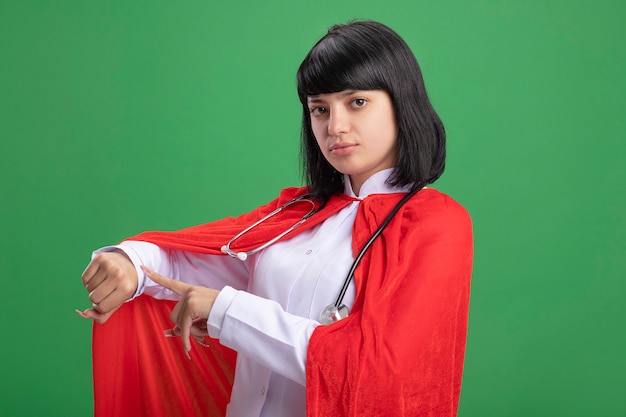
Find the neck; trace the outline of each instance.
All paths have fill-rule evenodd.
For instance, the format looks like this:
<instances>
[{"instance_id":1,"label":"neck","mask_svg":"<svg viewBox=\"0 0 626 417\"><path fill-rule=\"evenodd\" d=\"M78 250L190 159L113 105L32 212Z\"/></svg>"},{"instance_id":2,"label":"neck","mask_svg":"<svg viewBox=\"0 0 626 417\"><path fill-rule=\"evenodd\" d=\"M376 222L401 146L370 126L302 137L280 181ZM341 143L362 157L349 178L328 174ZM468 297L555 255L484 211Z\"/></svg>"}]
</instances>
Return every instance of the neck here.
<instances>
[{"instance_id":1,"label":"neck","mask_svg":"<svg viewBox=\"0 0 626 417\"><path fill-rule=\"evenodd\" d=\"M353 176L349 176L350 180L350 183L352 190L356 197L359 197L360 190L362 186L366 179L360 180L357 178Z\"/></svg>"}]
</instances>

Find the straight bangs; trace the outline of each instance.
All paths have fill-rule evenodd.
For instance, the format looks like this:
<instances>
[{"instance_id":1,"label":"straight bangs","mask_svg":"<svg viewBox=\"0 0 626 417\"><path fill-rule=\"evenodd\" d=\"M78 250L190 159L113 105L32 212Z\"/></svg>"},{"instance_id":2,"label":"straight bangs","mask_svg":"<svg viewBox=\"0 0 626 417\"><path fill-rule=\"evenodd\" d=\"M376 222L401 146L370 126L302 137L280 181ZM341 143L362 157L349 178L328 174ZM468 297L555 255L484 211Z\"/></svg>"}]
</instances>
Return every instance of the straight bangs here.
<instances>
[{"instance_id":1,"label":"straight bangs","mask_svg":"<svg viewBox=\"0 0 626 417\"><path fill-rule=\"evenodd\" d=\"M349 44L343 39L329 37L324 39L313 48L302 63L297 74L297 85L299 98L303 105L307 105L307 98L321 94L333 93L346 90L375 90L382 89L388 91L388 79L389 75L382 72L385 66L377 62L380 58L359 46Z\"/></svg>"}]
</instances>

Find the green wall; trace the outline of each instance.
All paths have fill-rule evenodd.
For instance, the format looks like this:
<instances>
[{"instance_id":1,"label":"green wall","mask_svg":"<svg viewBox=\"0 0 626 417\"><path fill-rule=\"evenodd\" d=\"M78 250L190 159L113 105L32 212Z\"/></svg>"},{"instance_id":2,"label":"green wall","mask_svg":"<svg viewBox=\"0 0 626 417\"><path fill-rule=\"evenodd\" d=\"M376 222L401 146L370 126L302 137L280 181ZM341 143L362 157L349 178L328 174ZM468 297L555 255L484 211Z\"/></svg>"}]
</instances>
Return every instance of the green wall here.
<instances>
[{"instance_id":1,"label":"green wall","mask_svg":"<svg viewBox=\"0 0 626 417\"><path fill-rule=\"evenodd\" d=\"M72 310L89 305L79 279L93 249L146 229L174 229L249 210L273 197L281 187L300 184L298 153L299 107L293 78L301 59L330 24L358 17L381 20L397 30L409 42L422 66L431 97L450 134L448 169L436 186L468 207L474 219L476 250L469 337L460 416L626 416L625 302L626 254L626 144L624 116L626 87L625 4L621 1L538 0L534 1L253 1L247 2L134 0L49 1L3 0L0 4L0 253L1 275L0 416L86 416L92 413L89 322L79 319Z\"/></svg>"}]
</instances>

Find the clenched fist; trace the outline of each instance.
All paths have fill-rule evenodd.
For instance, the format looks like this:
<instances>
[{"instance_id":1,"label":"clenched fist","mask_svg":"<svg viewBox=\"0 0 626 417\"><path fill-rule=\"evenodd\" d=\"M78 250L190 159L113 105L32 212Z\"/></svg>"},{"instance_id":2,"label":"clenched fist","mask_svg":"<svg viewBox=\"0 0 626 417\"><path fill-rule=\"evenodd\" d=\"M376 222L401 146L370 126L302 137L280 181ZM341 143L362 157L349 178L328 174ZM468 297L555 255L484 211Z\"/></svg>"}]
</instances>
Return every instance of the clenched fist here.
<instances>
[{"instance_id":1,"label":"clenched fist","mask_svg":"<svg viewBox=\"0 0 626 417\"><path fill-rule=\"evenodd\" d=\"M136 293L138 282L138 276L134 266L126 254L122 251L99 253L89 264L82 275L82 282L89 294L89 298L94 306L82 312L76 310L80 315L86 318L92 319L101 324L107 321L114 311Z\"/></svg>"}]
</instances>

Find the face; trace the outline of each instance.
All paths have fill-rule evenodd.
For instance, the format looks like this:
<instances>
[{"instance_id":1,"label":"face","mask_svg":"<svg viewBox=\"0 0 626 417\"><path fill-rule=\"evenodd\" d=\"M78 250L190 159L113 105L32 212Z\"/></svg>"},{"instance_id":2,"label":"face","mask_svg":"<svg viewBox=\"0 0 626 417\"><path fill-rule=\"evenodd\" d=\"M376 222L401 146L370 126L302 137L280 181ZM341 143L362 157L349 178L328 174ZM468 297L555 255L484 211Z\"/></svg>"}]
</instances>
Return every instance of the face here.
<instances>
[{"instance_id":1,"label":"face","mask_svg":"<svg viewBox=\"0 0 626 417\"><path fill-rule=\"evenodd\" d=\"M361 185L372 175L381 170L394 167L397 162L396 140L397 130L393 105L389 94L383 90L346 90L336 93L324 94L308 97L307 101L311 117L311 127L317 142L324 156L337 171L349 175L354 192L358 195Z\"/></svg>"}]
</instances>

